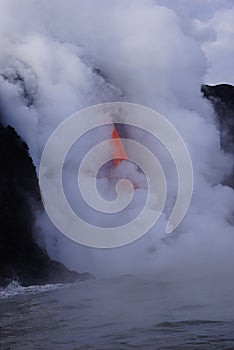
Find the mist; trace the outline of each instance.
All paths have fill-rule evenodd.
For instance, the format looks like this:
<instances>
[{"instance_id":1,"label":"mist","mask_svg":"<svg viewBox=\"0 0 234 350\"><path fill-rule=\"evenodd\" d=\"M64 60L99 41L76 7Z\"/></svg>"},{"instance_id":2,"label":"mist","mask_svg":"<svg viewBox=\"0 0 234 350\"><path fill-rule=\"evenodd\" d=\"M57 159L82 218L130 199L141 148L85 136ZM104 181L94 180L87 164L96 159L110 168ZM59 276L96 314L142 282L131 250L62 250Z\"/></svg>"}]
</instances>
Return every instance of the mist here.
<instances>
[{"instance_id":1,"label":"mist","mask_svg":"<svg viewBox=\"0 0 234 350\"><path fill-rule=\"evenodd\" d=\"M226 177L232 173L233 157L221 150L219 132L211 105L202 98L200 87L203 83L215 84L221 82L234 83L233 60L233 2L226 0L186 2L182 0L172 1L129 1L102 0L36 1L2 0L0 4L0 44L2 49L0 60L0 100L5 125L11 124L30 146L30 153L38 172L42 152L49 137L56 127L70 115L86 107L110 101L125 101L144 105L160 112L176 127L185 141L190 153L194 169L194 191L190 207L182 223L171 235L165 235L165 228L168 214L174 202L177 182L174 166L166 151L154 140L134 128L127 130L129 137L140 142L157 153L166 171L169 190L166 209L157 225L141 239L126 246L109 250L88 248L73 242L60 233L52 224L45 213L38 213L35 230L43 234L47 250L52 257L63 262L70 268L82 271L89 271L97 276L106 276L133 273L149 273L158 276L198 275L227 271L231 271L234 261L234 235L233 222L234 192L230 187L222 185ZM112 129L103 128L77 143L68 156L64 178L68 196L76 209L88 217L88 213L75 192L73 185L77 175L74 171L74 154L78 162L88 149L101 140L110 137ZM128 176L142 186L136 192L136 198L123 219L128 219L138 212L147 191L141 174L132 165L125 162L115 173L115 177ZM114 185L103 175L99 180L100 189L107 198L114 192ZM96 214L95 220L102 225L103 218Z\"/></svg>"}]
</instances>

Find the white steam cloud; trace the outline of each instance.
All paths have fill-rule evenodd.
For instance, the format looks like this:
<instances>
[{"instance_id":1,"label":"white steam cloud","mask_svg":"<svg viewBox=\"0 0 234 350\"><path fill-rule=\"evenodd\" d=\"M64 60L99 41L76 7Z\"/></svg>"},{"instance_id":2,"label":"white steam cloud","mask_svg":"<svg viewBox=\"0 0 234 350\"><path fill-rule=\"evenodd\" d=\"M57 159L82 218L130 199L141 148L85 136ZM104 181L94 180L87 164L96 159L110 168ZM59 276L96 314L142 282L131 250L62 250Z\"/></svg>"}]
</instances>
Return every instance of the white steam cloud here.
<instances>
[{"instance_id":1,"label":"white steam cloud","mask_svg":"<svg viewBox=\"0 0 234 350\"><path fill-rule=\"evenodd\" d=\"M234 83L233 48L234 27L233 22L234 9L232 0L182 1L116 0L46 0L1 0L0 5L0 90L1 106L4 112L4 124L12 124L29 145L32 158L38 169L42 151L49 136L56 127L71 114L81 109L98 103L112 101L127 101L145 105L157 110L169 119L182 135L191 153L195 176L194 194L189 211L183 222L170 238L165 236L166 214L155 229L138 241L126 247L106 251L89 249L71 242L53 228L46 217L40 217L40 225L44 232L50 254L66 263L71 268L89 271L100 275L135 272L172 273L182 271L193 273L210 272L227 269L234 264L234 229L231 224L234 206L234 194L231 188L221 185L222 181L232 169L232 158L220 149L219 133L215 125L212 107L201 97L200 88L201 83ZM171 160L163 149L138 131L129 129L129 135L158 152L167 172L169 191L167 206L169 212L173 202L177 180ZM75 205L85 214L85 209L73 194L73 185L77 175L73 171L72 154L68 158L65 186ZM102 130L91 138L84 139L73 151L81 159L82 150L87 149L108 131ZM117 170L116 176L126 175L143 184L142 175L136 172L133 166L123 167ZM108 198L110 183L101 177L99 185ZM144 196L144 188L136 192L136 203ZM137 205L130 207L129 217L139 210Z\"/></svg>"}]
</instances>

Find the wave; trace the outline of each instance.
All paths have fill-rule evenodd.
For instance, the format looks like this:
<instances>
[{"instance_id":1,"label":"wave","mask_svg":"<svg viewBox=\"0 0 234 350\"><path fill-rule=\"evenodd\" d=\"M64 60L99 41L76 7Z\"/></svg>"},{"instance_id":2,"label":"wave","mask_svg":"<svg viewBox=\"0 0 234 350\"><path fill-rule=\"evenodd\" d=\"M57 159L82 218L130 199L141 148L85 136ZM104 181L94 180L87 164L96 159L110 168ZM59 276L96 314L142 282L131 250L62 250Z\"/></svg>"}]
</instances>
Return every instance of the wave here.
<instances>
[{"instance_id":1,"label":"wave","mask_svg":"<svg viewBox=\"0 0 234 350\"><path fill-rule=\"evenodd\" d=\"M29 295L35 294L42 293L58 289L62 289L72 285L71 283L69 284L59 284L61 283L53 284L37 285L33 285L26 287L21 286L18 281L13 281L5 288L0 288L0 299L3 299L12 297L20 295L26 295L31 294Z\"/></svg>"}]
</instances>

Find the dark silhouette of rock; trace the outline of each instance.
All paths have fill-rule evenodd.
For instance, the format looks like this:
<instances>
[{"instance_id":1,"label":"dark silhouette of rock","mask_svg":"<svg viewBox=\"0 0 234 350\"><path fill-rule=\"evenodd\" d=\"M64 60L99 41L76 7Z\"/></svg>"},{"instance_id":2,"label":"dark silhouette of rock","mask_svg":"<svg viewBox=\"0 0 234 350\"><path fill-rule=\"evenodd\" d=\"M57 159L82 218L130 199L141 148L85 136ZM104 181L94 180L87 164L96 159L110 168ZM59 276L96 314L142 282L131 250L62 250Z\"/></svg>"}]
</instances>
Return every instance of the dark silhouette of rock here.
<instances>
[{"instance_id":1,"label":"dark silhouette of rock","mask_svg":"<svg viewBox=\"0 0 234 350\"><path fill-rule=\"evenodd\" d=\"M35 209L42 207L38 182L35 168L28 152L28 147L25 143L11 126L5 128L0 125L0 162L1 166L0 177L0 286L7 286L12 280L17 279L21 285L26 286L35 284L58 283L69 283L80 279L84 280L91 276L87 273L81 274L73 271L69 271L62 263L51 260L46 251L41 248L37 243L33 235L34 215Z\"/></svg>"},{"instance_id":2,"label":"dark silhouette of rock","mask_svg":"<svg viewBox=\"0 0 234 350\"><path fill-rule=\"evenodd\" d=\"M201 91L203 92L204 97L211 101L217 114L221 133L221 142L222 146L225 151L234 152L234 86L226 84L219 84L221 85L212 86L206 85L202 85Z\"/></svg>"},{"instance_id":3,"label":"dark silhouette of rock","mask_svg":"<svg viewBox=\"0 0 234 350\"><path fill-rule=\"evenodd\" d=\"M217 116L218 125L219 125L221 145L224 151L234 154L234 86L226 84L221 84L213 86L207 85L202 85L201 90L205 98L211 101ZM234 168L233 171L233 175L226 179L225 184L230 186L234 189Z\"/></svg>"}]
</instances>

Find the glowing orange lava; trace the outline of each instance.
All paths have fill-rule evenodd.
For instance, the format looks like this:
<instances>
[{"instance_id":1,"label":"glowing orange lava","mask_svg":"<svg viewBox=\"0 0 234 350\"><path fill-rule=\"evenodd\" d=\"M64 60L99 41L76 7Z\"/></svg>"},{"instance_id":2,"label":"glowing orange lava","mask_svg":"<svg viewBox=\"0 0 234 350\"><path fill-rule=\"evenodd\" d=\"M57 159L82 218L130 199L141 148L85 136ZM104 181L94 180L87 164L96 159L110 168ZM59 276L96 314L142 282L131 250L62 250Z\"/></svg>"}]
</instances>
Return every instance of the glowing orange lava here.
<instances>
[{"instance_id":1,"label":"glowing orange lava","mask_svg":"<svg viewBox=\"0 0 234 350\"><path fill-rule=\"evenodd\" d=\"M124 160L128 160L127 152L126 151L122 142L119 134L115 126L114 125L114 129L112 133L112 139L116 141L114 142L113 143L113 153L114 157L113 162L114 160L114 166L116 167Z\"/></svg>"}]
</instances>

